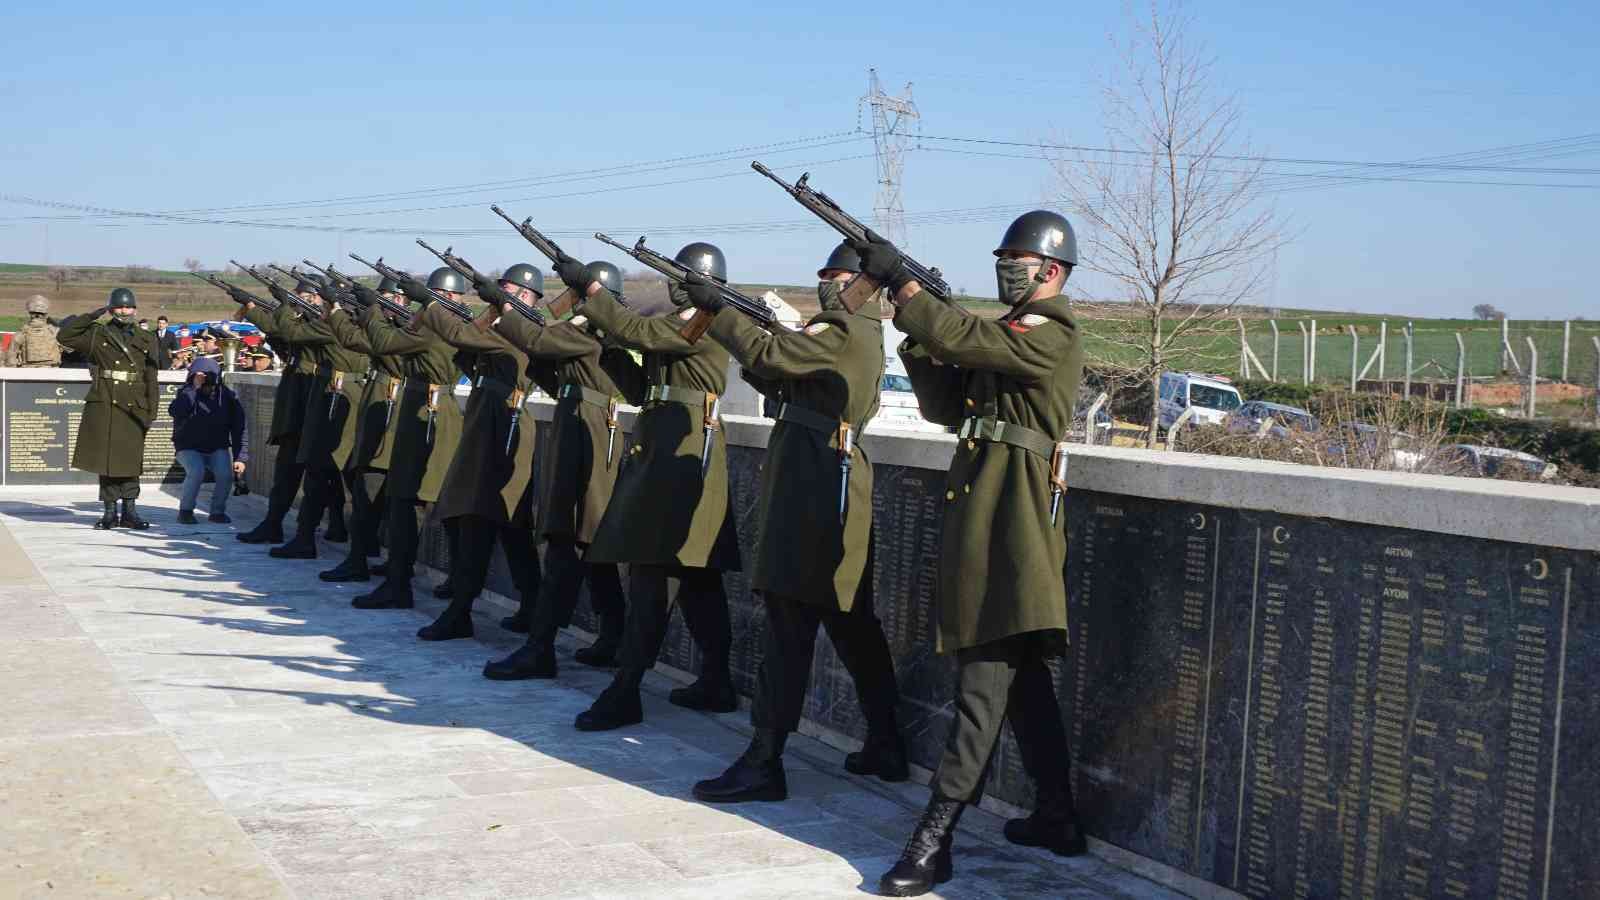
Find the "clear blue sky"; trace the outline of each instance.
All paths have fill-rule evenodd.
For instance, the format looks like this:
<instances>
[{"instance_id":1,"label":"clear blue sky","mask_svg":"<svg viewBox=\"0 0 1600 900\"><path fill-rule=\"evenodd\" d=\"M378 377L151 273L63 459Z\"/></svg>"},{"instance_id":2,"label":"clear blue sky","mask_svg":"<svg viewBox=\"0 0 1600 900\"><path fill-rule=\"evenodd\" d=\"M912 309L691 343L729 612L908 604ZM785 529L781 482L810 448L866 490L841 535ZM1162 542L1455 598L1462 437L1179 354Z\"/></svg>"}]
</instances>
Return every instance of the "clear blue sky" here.
<instances>
[{"instance_id":1,"label":"clear blue sky","mask_svg":"<svg viewBox=\"0 0 1600 900\"><path fill-rule=\"evenodd\" d=\"M68 216L74 212L0 201L0 261L177 266L184 260L340 258L350 250L424 270L431 260L410 239L436 236L484 269L540 258L486 209L493 201L553 232L658 233L651 243L666 252L695 237L722 244L736 280L806 283L835 238L823 224L752 233L742 223L799 222L808 214L759 176L739 174L753 155L775 166L811 164L814 183L865 219L873 204L875 168L857 103L872 64L892 92L911 80L926 135L1101 144L1095 84L1112 63L1106 35L1121 27L1121 4L1062 6L986 19L970 4L884 2L876 4L577 4L558 10L517 4L282 3L235 12L92 2L10 10L0 31L0 194L129 211L207 210L196 217L292 225L401 229L388 235ZM1217 54L1219 83L1239 94L1255 149L1279 157L1395 162L1600 133L1600 20L1592 3L1471 8L1425 0L1410 4L1191 4L1199 35ZM1475 303L1491 302L1519 317L1600 316L1592 273L1600 190L1388 182L1300 187L1274 197L1297 231L1263 303L1421 315L1466 315ZM920 212L1045 203L1052 184L1039 160L914 151L906 159L904 207L914 223ZM991 250L1010 213L911 226L912 251L975 293L993 294ZM792 149L596 178L534 178L832 135ZM1411 173L1415 177L1600 185L1596 174ZM213 210L515 181L523 183L300 208ZM1515 164L1600 169L1600 138L1581 153ZM603 255L593 239L560 239L582 257ZM490 235L429 234L490 228Z\"/></svg>"}]
</instances>

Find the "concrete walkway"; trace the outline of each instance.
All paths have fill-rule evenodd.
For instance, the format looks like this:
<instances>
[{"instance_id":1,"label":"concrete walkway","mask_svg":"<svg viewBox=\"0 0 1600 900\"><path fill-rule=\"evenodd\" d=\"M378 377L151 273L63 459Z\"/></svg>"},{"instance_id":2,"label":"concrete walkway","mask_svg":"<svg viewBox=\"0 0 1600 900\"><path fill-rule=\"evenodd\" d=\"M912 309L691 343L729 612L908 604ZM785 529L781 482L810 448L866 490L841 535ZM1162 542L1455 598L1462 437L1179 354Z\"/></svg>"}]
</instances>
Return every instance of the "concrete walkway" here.
<instances>
[{"instance_id":1,"label":"concrete walkway","mask_svg":"<svg viewBox=\"0 0 1600 900\"><path fill-rule=\"evenodd\" d=\"M4 489L0 499L0 684L7 695L0 721L0 897L572 897L763 898L864 897L895 856L927 794L921 785L889 786L843 774L840 753L810 739L796 739L789 760L791 801L711 809L688 798L693 781L719 772L744 747L748 713L709 716L672 708L661 696L674 683L655 673L647 682L646 725L587 735L570 726L609 678L572 661L565 645L559 681L502 683L483 680L479 668L520 641L494 625L504 609L487 603L478 616L479 640L422 644L413 635L439 608L431 599L416 611L361 612L348 605L363 586L323 585L314 574L337 561L281 562L234 540L235 527L175 524L175 498L147 489L143 507L156 526L147 532L90 530L98 511L93 488ZM973 898L1170 897L1172 893L1094 857L1068 861L1003 843L995 817L972 811L958 840L957 879L935 896ZM243 497L231 512L246 528L259 518L260 501Z\"/></svg>"}]
</instances>

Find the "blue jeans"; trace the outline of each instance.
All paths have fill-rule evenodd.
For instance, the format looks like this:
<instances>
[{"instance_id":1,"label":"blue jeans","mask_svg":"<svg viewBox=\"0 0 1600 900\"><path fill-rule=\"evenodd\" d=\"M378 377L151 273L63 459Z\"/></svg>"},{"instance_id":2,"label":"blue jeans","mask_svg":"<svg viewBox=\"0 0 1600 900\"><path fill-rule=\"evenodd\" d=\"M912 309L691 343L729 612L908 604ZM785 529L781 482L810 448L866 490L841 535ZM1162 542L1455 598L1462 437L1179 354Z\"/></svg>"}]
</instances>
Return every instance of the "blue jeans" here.
<instances>
[{"instance_id":1,"label":"blue jeans","mask_svg":"<svg viewBox=\"0 0 1600 900\"><path fill-rule=\"evenodd\" d=\"M183 450L177 451L176 456L185 472L180 501L180 511L194 511L206 470L210 469L215 480L209 511L212 516L225 514L228 499L232 491L232 465L231 452L227 447L213 451Z\"/></svg>"}]
</instances>

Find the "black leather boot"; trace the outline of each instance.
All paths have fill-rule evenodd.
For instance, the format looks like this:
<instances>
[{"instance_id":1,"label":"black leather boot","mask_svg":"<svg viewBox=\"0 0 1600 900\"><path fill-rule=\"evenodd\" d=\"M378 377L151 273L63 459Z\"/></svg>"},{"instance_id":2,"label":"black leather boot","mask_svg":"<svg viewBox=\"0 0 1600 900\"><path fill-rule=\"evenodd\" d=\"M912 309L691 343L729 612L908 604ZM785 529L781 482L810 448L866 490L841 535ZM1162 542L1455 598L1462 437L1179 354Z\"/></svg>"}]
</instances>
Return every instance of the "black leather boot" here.
<instances>
[{"instance_id":1,"label":"black leather boot","mask_svg":"<svg viewBox=\"0 0 1600 900\"><path fill-rule=\"evenodd\" d=\"M782 763L782 754L788 733L772 729L757 728L753 734L751 744L738 760L719 777L698 782L694 785L693 794L699 800L712 803L736 803L754 801L782 801L788 798L785 772Z\"/></svg>"},{"instance_id":2,"label":"black leather boot","mask_svg":"<svg viewBox=\"0 0 1600 900\"><path fill-rule=\"evenodd\" d=\"M526 634L530 631L532 616L531 604L525 600L519 603L518 609L513 615L504 617L500 621L500 625L503 629L515 633Z\"/></svg>"},{"instance_id":3,"label":"black leather boot","mask_svg":"<svg viewBox=\"0 0 1600 900\"><path fill-rule=\"evenodd\" d=\"M450 578L448 576L432 589L432 596L438 599L444 599L448 600L453 598L453 590Z\"/></svg>"},{"instance_id":4,"label":"black leather boot","mask_svg":"<svg viewBox=\"0 0 1600 900\"><path fill-rule=\"evenodd\" d=\"M674 689L669 694L669 702L682 707L695 710L720 713L737 711L738 705L737 696L726 672L702 672L701 677L688 687Z\"/></svg>"},{"instance_id":5,"label":"black leather boot","mask_svg":"<svg viewBox=\"0 0 1600 900\"><path fill-rule=\"evenodd\" d=\"M238 541L249 544L280 543L284 540L284 536L280 521L275 523L270 517L252 529L235 536Z\"/></svg>"},{"instance_id":6,"label":"black leather boot","mask_svg":"<svg viewBox=\"0 0 1600 900\"><path fill-rule=\"evenodd\" d=\"M886 782L900 782L909 778L909 766L904 743L897 731L882 736L870 732L861 750L847 755L844 764L846 770L856 775L874 775Z\"/></svg>"},{"instance_id":7,"label":"black leather boot","mask_svg":"<svg viewBox=\"0 0 1600 900\"><path fill-rule=\"evenodd\" d=\"M574 651L574 659L584 665L602 668L614 668L617 664L617 654L620 644L620 636L602 633L593 645Z\"/></svg>"},{"instance_id":8,"label":"black leather boot","mask_svg":"<svg viewBox=\"0 0 1600 900\"><path fill-rule=\"evenodd\" d=\"M334 568L319 573L319 579L328 582L364 582L370 580L370 575L365 556L358 552L352 552L344 561Z\"/></svg>"},{"instance_id":9,"label":"black leather boot","mask_svg":"<svg viewBox=\"0 0 1600 900\"><path fill-rule=\"evenodd\" d=\"M343 512L343 491L339 489L331 499L327 511L328 523L323 535L324 539L332 543L344 543L350 539Z\"/></svg>"},{"instance_id":10,"label":"black leather boot","mask_svg":"<svg viewBox=\"0 0 1600 900\"><path fill-rule=\"evenodd\" d=\"M118 527L119 522L116 501L104 501L104 510L102 518L96 522L93 526L95 530L109 530Z\"/></svg>"},{"instance_id":11,"label":"black leather boot","mask_svg":"<svg viewBox=\"0 0 1600 900\"><path fill-rule=\"evenodd\" d=\"M360 609L410 609L414 607L414 599L409 582L399 582L386 580L370 593L356 596L352 601L352 607Z\"/></svg>"},{"instance_id":12,"label":"black leather boot","mask_svg":"<svg viewBox=\"0 0 1600 900\"><path fill-rule=\"evenodd\" d=\"M150 523L139 516L134 499L126 498L122 500L122 511L120 521L121 527L137 530L144 530L151 527Z\"/></svg>"},{"instance_id":13,"label":"black leather boot","mask_svg":"<svg viewBox=\"0 0 1600 900\"><path fill-rule=\"evenodd\" d=\"M606 731L642 722L643 716L638 680L619 678L606 688L589 709L577 716L574 726L581 731Z\"/></svg>"},{"instance_id":14,"label":"black leather boot","mask_svg":"<svg viewBox=\"0 0 1600 900\"><path fill-rule=\"evenodd\" d=\"M269 555L275 558L290 559L314 559L318 556L315 541L309 533L299 532L287 543L269 550Z\"/></svg>"},{"instance_id":15,"label":"black leather boot","mask_svg":"<svg viewBox=\"0 0 1600 900\"><path fill-rule=\"evenodd\" d=\"M530 640L507 657L486 663L483 669L483 677L493 680L506 680L547 679L557 677L557 664L553 645L544 641Z\"/></svg>"},{"instance_id":16,"label":"black leather boot","mask_svg":"<svg viewBox=\"0 0 1600 900\"><path fill-rule=\"evenodd\" d=\"M473 604L473 598L453 600L434 622L418 630L417 635L423 641L440 641L473 637L474 633L471 611Z\"/></svg>"},{"instance_id":17,"label":"black leather boot","mask_svg":"<svg viewBox=\"0 0 1600 900\"><path fill-rule=\"evenodd\" d=\"M371 575L382 577L387 576L388 566L388 561L381 561L369 564L369 571Z\"/></svg>"},{"instance_id":18,"label":"black leather boot","mask_svg":"<svg viewBox=\"0 0 1600 900\"><path fill-rule=\"evenodd\" d=\"M948 882L953 876L951 845L955 829L965 805L962 801L953 800L934 794L895 865L880 878L879 895L897 897L919 896L929 892L938 884Z\"/></svg>"},{"instance_id":19,"label":"black leather boot","mask_svg":"<svg viewBox=\"0 0 1600 900\"><path fill-rule=\"evenodd\" d=\"M199 524L192 510L184 510L180 509L176 519L179 524L190 524L188 525Z\"/></svg>"},{"instance_id":20,"label":"black leather boot","mask_svg":"<svg viewBox=\"0 0 1600 900\"><path fill-rule=\"evenodd\" d=\"M1023 846L1045 848L1060 856L1075 856L1087 853L1087 841L1075 811L1070 789L1062 787L1042 788L1035 811L1029 817L1007 820L1003 830L1007 841Z\"/></svg>"}]
</instances>

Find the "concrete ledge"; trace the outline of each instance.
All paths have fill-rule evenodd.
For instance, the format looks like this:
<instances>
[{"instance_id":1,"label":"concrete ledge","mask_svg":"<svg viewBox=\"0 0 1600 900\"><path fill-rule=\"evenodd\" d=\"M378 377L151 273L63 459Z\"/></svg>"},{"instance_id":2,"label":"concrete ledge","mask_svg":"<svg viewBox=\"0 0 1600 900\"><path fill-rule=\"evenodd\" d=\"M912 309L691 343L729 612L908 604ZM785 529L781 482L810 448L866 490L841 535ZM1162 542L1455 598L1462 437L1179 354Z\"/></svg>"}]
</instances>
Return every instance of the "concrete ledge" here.
<instances>
[{"instance_id":1,"label":"concrete ledge","mask_svg":"<svg viewBox=\"0 0 1600 900\"><path fill-rule=\"evenodd\" d=\"M0 381L33 382L88 382L92 380L90 370L86 368L38 368L0 367ZM187 372L180 370L167 370L157 372L159 383L184 383L187 379Z\"/></svg>"}]
</instances>

